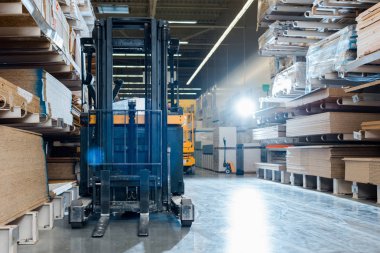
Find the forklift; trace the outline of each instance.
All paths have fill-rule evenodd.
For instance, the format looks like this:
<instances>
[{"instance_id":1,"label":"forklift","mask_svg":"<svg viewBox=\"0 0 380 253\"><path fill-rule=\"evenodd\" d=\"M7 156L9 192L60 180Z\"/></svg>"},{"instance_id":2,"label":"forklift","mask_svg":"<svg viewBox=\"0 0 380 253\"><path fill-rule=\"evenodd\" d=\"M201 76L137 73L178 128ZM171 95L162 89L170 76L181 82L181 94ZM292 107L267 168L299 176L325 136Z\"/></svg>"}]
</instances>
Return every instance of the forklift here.
<instances>
[{"instance_id":1,"label":"forklift","mask_svg":"<svg viewBox=\"0 0 380 253\"><path fill-rule=\"evenodd\" d=\"M139 214L138 236L149 236L149 216L151 212L170 212L180 220L182 226L190 227L194 219L194 206L190 198L184 197L184 186L182 168L182 145L183 135L182 126L183 116L177 113L168 113L167 102L168 72L168 59L172 59L175 45L180 44L174 40L171 40L167 21L145 18L109 18L96 21L92 38L82 38L82 91L83 111L81 115L81 138L80 199L73 202L69 208L69 222L72 228L83 227L91 215L99 218L91 237L103 237L112 215L118 213L133 212ZM113 110L113 101L130 87L128 82L113 78L119 71L130 72L140 68L143 81L140 85L144 91L144 108L136 108L136 101L129 99L125 110ZM128 55L143 55L140 59L130 59ZM95 71L91 62L95 55ZM120 54L126 58L119 58Z\"/></svg>"}]
</instances>

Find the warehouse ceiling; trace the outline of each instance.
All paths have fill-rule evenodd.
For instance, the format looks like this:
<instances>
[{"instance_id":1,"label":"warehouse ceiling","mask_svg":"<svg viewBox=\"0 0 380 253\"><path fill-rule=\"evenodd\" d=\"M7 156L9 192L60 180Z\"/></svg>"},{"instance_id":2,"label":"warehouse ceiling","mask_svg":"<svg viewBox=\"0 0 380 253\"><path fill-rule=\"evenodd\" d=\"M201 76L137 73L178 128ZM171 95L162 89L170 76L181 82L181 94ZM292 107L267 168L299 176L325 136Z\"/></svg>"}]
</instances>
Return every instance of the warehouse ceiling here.
<instances>
[{"instance_id":1,"label":"warehouse ceiling","mask_svg":"<svg viewBox=\"0 0 380 253\"><path fill-rule=\"evenodd\" d=\"M153 17L170 21L193 21L192 24L171 23L170 25L172 38L178 38L181 42L179 56L176 57L178 61L178 78L180 85L180 97L183 99L190 99L198 97L207 88L199 82L192 82L190 86L185 84L215 43L244 4L246 0L93 0L92 2L97 18L104 18L109 16L116 17ZM128 7L129 14L101 14L98 9L103 6ZM238 24L234 29L243 29Z\"/></svg>"}]
</instances>

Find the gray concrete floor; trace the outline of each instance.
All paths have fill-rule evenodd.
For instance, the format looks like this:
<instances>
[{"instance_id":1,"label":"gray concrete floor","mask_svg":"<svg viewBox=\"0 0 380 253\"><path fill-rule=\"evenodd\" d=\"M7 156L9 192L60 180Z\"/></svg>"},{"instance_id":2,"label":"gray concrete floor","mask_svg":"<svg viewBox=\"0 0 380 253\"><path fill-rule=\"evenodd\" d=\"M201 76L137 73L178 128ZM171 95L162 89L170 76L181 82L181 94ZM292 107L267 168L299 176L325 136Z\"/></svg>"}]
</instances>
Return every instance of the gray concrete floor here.
<instances>
[{"instance_id":1,"label":"gray concrete floor","mask_svg":"<svg viewBox=\"0 0 380 253\"><path fill-rule=\"evenodd\" d=\"M104 237L95 239L91 238L94 221L81 230L71 230L66 221L58 221L52 231L41 231L39 242L33 246L18 246L19 253L76 253L81 252L90 253L159 252L231 252L235 253L248 252L264 252L268 253L281 252L298 253L305 252L367 252L380 252L380 208L326 194L257 179L251 176L239 177L232 175L221 175L198 170L196 175L186 177L186 195L191 197L196 207L196 220L190 229L182 228L176 219L170 215L160 214L151 215L150 237L141 238L136 235L137 227L137 218L112 220L110 225Z\"/></svg>"}]
</instances>

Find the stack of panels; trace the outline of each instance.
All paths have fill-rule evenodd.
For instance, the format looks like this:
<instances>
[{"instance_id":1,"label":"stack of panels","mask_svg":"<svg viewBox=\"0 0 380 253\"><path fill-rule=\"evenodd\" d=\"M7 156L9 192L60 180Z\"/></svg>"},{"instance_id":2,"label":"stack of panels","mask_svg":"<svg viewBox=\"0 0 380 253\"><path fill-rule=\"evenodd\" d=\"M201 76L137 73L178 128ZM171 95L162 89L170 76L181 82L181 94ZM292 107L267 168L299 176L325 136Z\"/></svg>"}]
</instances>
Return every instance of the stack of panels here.
<instances>
[{"instance_id":1,"label":"stack of panels","mask_svg":"<svg viewBox=\"0 0 380 253\"><path fill-rule=\"evenodd\" d=\"M356 19L357 23L358 23L357 28L357 32L358 36L357 41L357 54L359 58L377 51L380 50L380 35L379 31L380 23L380 2L367 10L361 13Z\"/></svg>"},{"instance_id":2,"label":"stack of panels","mask_svg":"<svg viewBox=\"0 0 380 253\"><path fill-rule=\"evenodd\" d=\"M315 0L313 4L312 10L304 14L308 17L315 18L323 18L327 20L331 19L332 20L336 19L337 20L342 20L347 23L352 23L357 15L357 14L373 5L377 1L369 0L352 0L348 1L326 0Z\"/></svg>"},{"instance_id":3,"label":"stack of panels","mask_svg":"<svg viewBox=\"0 0 380 253\"><path fill-rule=\"evenodd\" d=\"M286 0L259 0L258 3L258 7L257 24L259 27L263 27L272 22L276 20L284 21L289 20L306 20L306 17L304 15L305 12L311 10L312 5L314 0L304 0L300 1Z\"/></svg>"},{"instance_id":4,"label":"stack of panels","mask_svg":"<svg viewBox=\"0 0 380 253\"><path fill-rule=\"evenodd\" d=\"M253 134L253 140L260 140L273 139L283 137L287 136L286 135L286 126L284 125L275 125L277 126L273 126L267 127L254 129L252 130Z\"/></svg>"},{"instance_id":5,"label":"stack of panels","mask_svg":"<svg viewBox=\"0 0 380 253\"><path fill-rule=\"evenodd\" d=\"M47 201L47 179L45 161L44 145L41 136L32 133L3 126L0 126L0 158L1 162L0 177L0 197L1 201L0 210L0 225L4 225L41 205Z\"/></svg>"},{"instance_id":6,"label":"stack of panels","mask_svg":"<svg viewBox=\"0 0 380 253\"><path fill-rule=\"evenodd\" d=\"M323 177L328 178L345 179L345 165L342 159L346 157L370 157L379 154L380 148L373 146L361 146L337 145L335 146L315 146L289 147L287 150L287 161L286 163L287 171L299 174L303 174Z\"/></svg>"},{"instance_id":7,"label":"stack of panels","mask_svg":"<svg viewBox=\"0 0 380 253\"><path fill-rule=\"evenodd\" d=\"M0 69L0 76L1 76L14 84L40 98L40 112L55 120L62 119L65 124L72 125L73 123L73 115L71 114L72 98L72 92L59 81L51 75L42 69Z\"/></svg>"},{"instance_id":8,"label":"stack of panels","mask_svg":"<svg viewBox=\"0 0 380 253\"><path fill-rule=\"evenodd\" d=\"M360 128L362 122L367 121L373 120L380 119L380 114L374 113L360 113L338 112L328 112L287 120L286 125L286 137L292 137L313 135L334 134L339 134L352 133Z\"/></svg>"},{"instance_id":9,"label":"stack of panels","mask_svg":"<svg viewBox=\"0 0 380 253\"><path fill-rule=\"evenodd\" d=\"M40 99L36 96L29 92L17 86L5 79L0 77L0 101L3 101L4 105L7 106L11 109L15 107L21 107L25 111L31 113L40 113Z\"/></svg>"},{"instance_id":10,"label":"stack of panels","mask_svg":"<svg viewBox=\"0 0 380 253\"><path fill-rule=\"evenodd\" d=\"M298 23L291 21L277 21L270 25L268 30L264 34L260 36L259 41L259 53L264 56L306 56L308 47L333 33L327 29L321 30L316 27L312 30L308 29L308 30L298 27L297 28Z\"/></svg>"},{"instance_id":11,"label":"stack of panels","mask_svg":"<svg viewBox=\"0 0 380 253\"><path fill-rule=\"evenodd\" d=\"M48 179L51 180L76 180L79 172L79 159L77 158L66 157L68 158L61 157L63 158L48 158L47 161Z\"/></svg>"},{"instance_id":12,"label":"stack of panels","mask_svg":"<svg viewBox=\"0 0 380 253\"><path fill-rule=\"evenodd\" d=\"M362 183L368 183L376 185L380 185L380 157L366 158L353 158L344 158L345 166L345 180L357 182Z\"/></svg>"}]
</instances>

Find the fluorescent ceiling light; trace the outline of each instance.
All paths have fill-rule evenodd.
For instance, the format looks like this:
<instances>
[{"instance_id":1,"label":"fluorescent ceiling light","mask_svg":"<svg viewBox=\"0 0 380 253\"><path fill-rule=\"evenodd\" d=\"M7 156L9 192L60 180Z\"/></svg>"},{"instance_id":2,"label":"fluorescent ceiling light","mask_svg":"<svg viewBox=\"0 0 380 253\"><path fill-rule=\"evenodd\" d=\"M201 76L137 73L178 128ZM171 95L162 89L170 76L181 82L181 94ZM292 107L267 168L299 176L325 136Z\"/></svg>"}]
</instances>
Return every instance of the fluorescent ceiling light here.
<instances>
[{"instance_id":1,"label":"fluorescent ceiling light","mask_svg":"<svg viewBox=\"0 0 380 253\"><path fill-rule=\"evenodd\" d=\"M132 68L130 69L139 68L145 68L145 66L141 65L142 66L127 65L114 65L113 68Z\"/></svg>"},{"instance_id":2,"label":"fluorescent ceiling light","mask_svg":"<svg viewBox=\"0 0 380 253\"><path fill-rule=\"evenodd\" d=\"M114 53L113 56L116 57L145 57L145 54L141 53L130 53L126 54L118 53ZM174 54L174 56L178 56L179 57L183 55L181 54ZM150 54L146 55L149 56L150 56Z\"/></svg>"},{"instance_id":3,"label":"fluorescent ceiling light","mask_svg":"<svg viewBox=\"0 0 380 253\"><path fill-rule=\"evenodd\" d=\"M168 21L169 24L197 24L198 22L194 20L184 20L178 21L180 20L176 21L172 20L173 21Z\"/></svg>"},{"instance_id":4,"label":"fluorescent ceiling light","mask_svg":"<svg viewBox=\"0 0 380 253\"><path fill-rule=\"evenodd\" d=\"M121 6L109 5L105 5L103 6L98 6L98 12L101 14L129 14L129 7L127 6Z\"/></svg>"},{"instance_id":5,"label":"fluorescent ceiling light","mask_svg":"<svg viewBox=\"0 0 380 253\"><path fill-rule=\"evenodd\" d=\"M186 45L190 43L187 41L180 41L179 44L182 45Z\"/></svg>"},{"instance_id":6,"label":"fluorescent ceiling light","mask_svg":"<svg viewBox=\"0 0 380 253\"><path fill-rule=\"evenodd\" d=\"M221 36L207 55L189 79L185 85L189 85L207 62L223 41L228 35L231 30L233 29L236 24L245 13L250 6L254 1L255 0L247 0L247 1L243 7Z\"/></svg>"},{"instance_id":7,"label":"fluorescent ceiling light","mask_svg":"<svg viewBox=\"0 0 380 253\"><path fill-rule=\"evenodd\" d=\"M145 84L145 82L123 82L123 84Z\"/></svg>"},{"instance_id":8,"label":"fluorescent ceiling light","mask_svg":"<svg viewBox=\"0 0 380 253\"><path fill-rule=\"evenodd\" d=\"M145 76L142 75L133 75L119 74L120 75L117 74L112 76L115 77L140 77L141 78Z\"/></svg>"}]
</instances>

